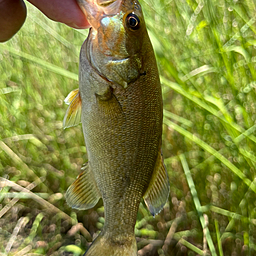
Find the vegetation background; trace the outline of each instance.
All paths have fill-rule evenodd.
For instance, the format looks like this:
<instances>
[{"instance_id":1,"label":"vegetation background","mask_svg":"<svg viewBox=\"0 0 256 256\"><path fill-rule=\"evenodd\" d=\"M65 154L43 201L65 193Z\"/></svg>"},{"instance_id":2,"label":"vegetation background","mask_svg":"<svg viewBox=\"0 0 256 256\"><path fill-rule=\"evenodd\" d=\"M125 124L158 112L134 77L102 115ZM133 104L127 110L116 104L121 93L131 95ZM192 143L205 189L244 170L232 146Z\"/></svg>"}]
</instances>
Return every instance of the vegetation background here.
<instances>
[{"instance_id":1,"label":"vegetation background","mask_svg":"<svg viewBox=\"0 0 256 256\"><path fill-rule=\"evenodd\" d=\"M255 122L256 118L256 31L255 0L143 0L142 4L150 36L153 42L163 87L164 104L163 151L171 185L169 201L162 212L153 219L142 202L139 210L135 232L140 256L173 255L256 255L256 158L255 154L256 148ZM25 25L9 42L0 44L0 216L0 255L82 255L104 224L102 200L93 209L86 211L71 210L67 205L64 196L66 190L80 172L81 167L87 160L81 125L63 131L62 122L67 106L62 102L69 92L78 87L77 75L79 50L88 32L75 30L49 20L27 2L28 15Z\"/></svg>"}]
</instances>

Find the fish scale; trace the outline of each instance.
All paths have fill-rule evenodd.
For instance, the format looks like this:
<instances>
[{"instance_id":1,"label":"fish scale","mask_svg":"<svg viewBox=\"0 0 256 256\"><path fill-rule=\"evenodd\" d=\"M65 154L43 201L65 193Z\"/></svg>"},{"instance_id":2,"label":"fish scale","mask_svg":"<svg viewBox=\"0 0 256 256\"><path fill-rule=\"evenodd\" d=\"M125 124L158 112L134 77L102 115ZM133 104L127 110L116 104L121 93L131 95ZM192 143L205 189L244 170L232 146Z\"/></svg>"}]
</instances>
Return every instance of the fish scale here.
<instances>
[{"instance_id":1,"label":"fish scale","mask_svg":"<svg viewBox=\"0 0 256 256\"><path fill-rule=\"evenodd\" d=\"M69 127L77 124L77 116L81 114L81 119L88 157L88 162L83 172L69 188L66 194L67 203L72 207L79 209L88 209L94 206L101 196L104 205L105 223L102 231L94 241L87 251L85 256L133 256L137 254L134 230L138 210L142 197L153 215L157 214L163 207L169 195L169 183L167 173L163 163L161 152L162 123L163 115L161 88L155 57L147 32L141 8L137 0L98 1L98 8L96 2L91 0L86 1L78 0L79 4L92 25L88 37L82 46L80 54L79 79L79 90L70 93L65 101L69 106L64 121L64 126ZM81 192L82 187L86 193ZM133 19L131 23L128 19Z\"/></svg>"}]
</instances>

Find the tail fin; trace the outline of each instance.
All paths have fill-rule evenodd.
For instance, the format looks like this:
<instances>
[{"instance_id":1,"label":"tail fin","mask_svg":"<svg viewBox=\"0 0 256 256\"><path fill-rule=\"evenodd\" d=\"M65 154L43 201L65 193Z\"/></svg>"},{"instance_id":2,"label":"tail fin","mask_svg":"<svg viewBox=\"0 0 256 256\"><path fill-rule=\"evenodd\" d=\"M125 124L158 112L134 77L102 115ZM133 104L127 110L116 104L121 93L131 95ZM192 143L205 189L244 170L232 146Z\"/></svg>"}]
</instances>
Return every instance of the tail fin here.
<instances>
[{"instance_id":1,"label":"tail fin","mask_svg":"<svg viewBox=\"0 0 256 256\"><path fill-rule=\"evenodd\" d=\"M109 235L107 234L109 233L102 231L98 236L93 242L87 251L84 255L85 256L137 256L137 247L135 237L134 235L124 237L124 236L119 237L117 236L113 237Z\"/></svg>"}]
</instances>

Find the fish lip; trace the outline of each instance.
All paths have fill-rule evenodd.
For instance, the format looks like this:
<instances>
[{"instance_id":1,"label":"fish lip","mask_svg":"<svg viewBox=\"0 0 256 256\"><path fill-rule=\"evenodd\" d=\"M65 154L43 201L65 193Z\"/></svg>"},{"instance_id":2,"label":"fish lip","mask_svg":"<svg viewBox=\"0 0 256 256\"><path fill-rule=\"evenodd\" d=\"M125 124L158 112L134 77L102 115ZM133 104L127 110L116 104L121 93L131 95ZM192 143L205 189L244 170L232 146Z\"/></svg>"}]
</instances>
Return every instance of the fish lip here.
<instances>
[{"instance_id":1,"label":"fish lip","mask_svg":"<svg viewBox=\"0 0 256 256\"><path fill-rule=\"evenodd\" d=\"M103 11L105 15L110 15L108 16L116 15L120 10L120 6L123 0L110 0L106 3L108 4L102 5L98 5L101 6L103 9L104 7Z\"/></svg>"},{"instance_id":2,"label":"fish lip","mask_svg":"<svg viewBox=\"0 0 256 256\"><path fill-rule=\"evenodd\" d=\"M109 58L110 58L112 62L120 62L125 61L131 58L131 56L130 55L126 56L118 57L119 58L115 57L113 59L113 55L104 55Z\"/></svg>"},{"instance_id":3,"label":"fish lip","mask_svg":"<svg viewBox=\"0 0 256 256\"><path fill-rule=\"evenodd\" d=\"M113 16L119 13L120 11L120 7L123 1L124 0L77 0L78 4L85 15L91 27L95 28L96 30L99 26L99 22L102 18L104 16Z\"/></svg>"},{"instance_id":4,"label":"fish lip","mask_svg":"<svg viewBox=\"0 0 256 256\"><path fill-rule=\"evenodd\" d=\"M104 7L106 7L110 5L116 1L117 0L108 0L110 1L105 1L107 2L102 4L100 3L98 2L100 1L97 1L99 6Z\"/></svg>"}]
</instances>

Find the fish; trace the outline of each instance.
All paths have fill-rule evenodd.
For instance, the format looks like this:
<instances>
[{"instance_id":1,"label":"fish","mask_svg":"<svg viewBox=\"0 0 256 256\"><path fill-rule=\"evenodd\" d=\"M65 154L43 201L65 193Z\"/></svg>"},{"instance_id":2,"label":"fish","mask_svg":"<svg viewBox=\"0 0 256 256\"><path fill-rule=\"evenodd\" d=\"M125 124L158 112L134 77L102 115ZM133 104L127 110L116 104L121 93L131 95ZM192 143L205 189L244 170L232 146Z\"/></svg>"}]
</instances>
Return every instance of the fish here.
<instances>
[{"instance_id":1,"label":"fish","mask_svg":"<svg viewBox=\"0 0 256 256\"><path fill-rule=\"evenodd\" d=\"M66 195L67 204L75 209L84 210L93 208L102 197L104 208L105 223L102 230L89 247L85 256L137 256L137 246L134 231L138 209L142 199L153 216L159 213L167 202L169 195L169 181L161 150L162 142L163 107L160 79L154 52L148 34L140 3L136 0L78 0L79 5L91 25L88 36L81 47L79 69L79 88L71 92L64 101L69 105L63 122L65 128L75 126L81 122L88 158L86 165L82 168L82 172L67 190Z\"/></svg>"}]
</instances>

